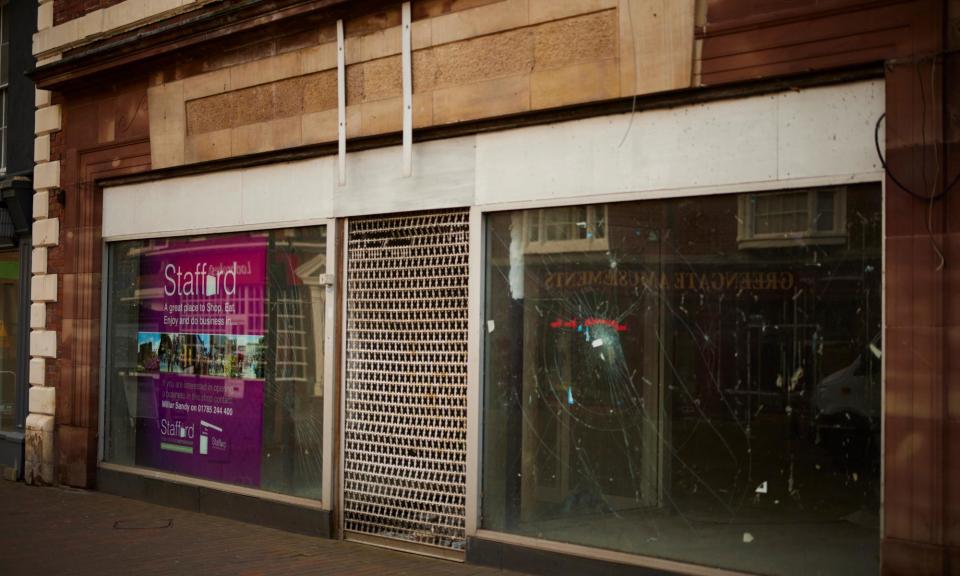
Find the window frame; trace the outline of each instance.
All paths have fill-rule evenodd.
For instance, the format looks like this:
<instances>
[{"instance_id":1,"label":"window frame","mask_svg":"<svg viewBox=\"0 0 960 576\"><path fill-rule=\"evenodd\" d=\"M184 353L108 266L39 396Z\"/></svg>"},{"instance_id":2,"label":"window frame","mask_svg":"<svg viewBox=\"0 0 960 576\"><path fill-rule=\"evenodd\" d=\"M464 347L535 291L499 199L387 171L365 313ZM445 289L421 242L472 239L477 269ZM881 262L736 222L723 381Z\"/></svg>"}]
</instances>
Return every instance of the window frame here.
<instances>
[{"instance_id":1,"label":"window frame","mask_svg":"<svg viewBox=\"0 0 960 576\"><path fill-rule=\"evenodd\" d=\"M847 240L847 232L843 225L846 220L846 186L834 186L788 190L745 193L738 198L738 223L737 242L739 248L773 248L792 246L798 239L810 244L829 245L844 244ZM768 197L776 195L794 195L806 193L806 203L807 225L805 230L777 232L757 233L755 229L755 199L759 197ZM823 192L831 192L833 196L832 224L828 230L818 230L816 220L818 195Z\"/></svg>"},{"instance_id":2,"label":"window frame","mask_svg":"<svg viewBox=\"0 0 960 576\"><path fill-rule=\"evenodd\" d=\"M576 203L536 208L523 213L523 240L525 254L540 254L574 252L606 251L609 246L608 233L608 205L604 203ZM573 238L550 240L545 238L547 224L545 216L551 210L578 208L582 206L586 208L586 226L588 233L588 238ZM595 230L597 223L603 221L603 236L590 235L591 229ZM537 238L532 241L530 234L536 224ZM571 230L575 230L579 224L570 222ZM531 217L535 210L536 223ZM598 215L598 211L602 206L602 213Z\"/></svg>"}]
</instances>

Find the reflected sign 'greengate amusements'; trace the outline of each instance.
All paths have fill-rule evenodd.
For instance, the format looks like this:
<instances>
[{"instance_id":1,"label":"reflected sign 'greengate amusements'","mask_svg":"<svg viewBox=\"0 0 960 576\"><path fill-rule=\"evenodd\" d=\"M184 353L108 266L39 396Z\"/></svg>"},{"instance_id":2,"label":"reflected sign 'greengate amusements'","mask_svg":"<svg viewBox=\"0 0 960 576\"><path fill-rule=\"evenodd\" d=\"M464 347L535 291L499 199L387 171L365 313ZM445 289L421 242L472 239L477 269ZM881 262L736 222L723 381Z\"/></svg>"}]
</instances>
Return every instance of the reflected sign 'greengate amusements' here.
<instances>
[{"instance_id":1,"label":"reflected sign 'greengate amusements'","mask_svg":"<svg viewBox=\"0 0 960 576\"><path fill-rule=\"evenodd\" d=\"M137 464L223 482L255 486L260 484L261 437L265 363L264 316L266 245L265 237L242 234L195 241L172 241L144 252L140 258L141 288L137 359L139 378Z\"/></svg>"}]
</instances>

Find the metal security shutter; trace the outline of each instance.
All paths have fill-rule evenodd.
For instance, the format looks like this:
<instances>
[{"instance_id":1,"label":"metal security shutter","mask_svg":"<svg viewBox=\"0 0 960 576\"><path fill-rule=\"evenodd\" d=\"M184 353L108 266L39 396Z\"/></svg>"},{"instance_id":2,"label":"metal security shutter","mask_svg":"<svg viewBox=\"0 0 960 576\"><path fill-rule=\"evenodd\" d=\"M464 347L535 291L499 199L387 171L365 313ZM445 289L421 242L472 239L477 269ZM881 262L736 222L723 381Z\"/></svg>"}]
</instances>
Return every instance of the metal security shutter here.
<instances>
[{"instance_id":1,"label":"metal security shutter","mask_svg":"<svg viewBox=\"0 0 960 576\"><path fill-rule=\"evenodd\" d=\"M392 545L448 556L461 556L465 541L468 251L468 211L455 211L350 220L348 235L343 507L346 536L366 540L385 538Z\"/></svg>"}]
</instances>

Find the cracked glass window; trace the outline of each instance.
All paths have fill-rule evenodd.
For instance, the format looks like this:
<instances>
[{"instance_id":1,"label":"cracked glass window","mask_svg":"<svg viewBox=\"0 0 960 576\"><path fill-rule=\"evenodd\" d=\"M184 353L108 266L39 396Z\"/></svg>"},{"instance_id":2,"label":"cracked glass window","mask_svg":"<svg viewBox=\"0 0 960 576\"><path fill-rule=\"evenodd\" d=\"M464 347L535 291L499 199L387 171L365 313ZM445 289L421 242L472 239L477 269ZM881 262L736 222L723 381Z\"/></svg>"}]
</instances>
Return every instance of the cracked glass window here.
<instances>
[{"instance_id":1,"label":"cracked glass window","mask_svg":"<svg viewBox=\"0 0 960 576\"><path fill-rule=\"evenodd\" d=\"M148 468L312 499L321 499L326 287L320 280L326 269L326 228L321 226L232 234L127 241L110 244L107 332L105 461Z\"/></svg>"},{"instance_id":2,"label":"cracked glass window","mask_svg":"<svg viewBox=\"0 0 960 576\"><path fill-rule=\"evenodd\" d=\"M545 209L492 213L486 219L484 386L481 526L490 530L743 571L774 574L842 574L875 572L879 569L881 289L881 193L877 184L793 191L741 194L570 207L548 217ZM603 243L571 242L585 237L602 222ZM551 224L566 232L549 234Z\"/></svg>"}]
</instances>

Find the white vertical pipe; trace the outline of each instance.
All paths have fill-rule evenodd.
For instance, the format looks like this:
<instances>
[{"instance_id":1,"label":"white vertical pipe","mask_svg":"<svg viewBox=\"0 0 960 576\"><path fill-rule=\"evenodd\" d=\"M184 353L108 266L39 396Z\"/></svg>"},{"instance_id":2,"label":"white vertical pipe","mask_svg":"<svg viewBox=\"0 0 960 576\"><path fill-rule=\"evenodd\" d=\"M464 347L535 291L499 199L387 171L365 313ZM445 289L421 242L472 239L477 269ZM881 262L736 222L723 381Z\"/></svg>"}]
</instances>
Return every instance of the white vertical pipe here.
<instances>
[{"instance_id":1,"label":"white vertical pipe","mask_svg":"<svg viewBox=\"0 0 960 576\"><path fill-rule=\"evenodd\" d=\"M413 91L412 82L411 27L411 2L407 1L402 4L402 25L401 29L402 39L402 73L403 95L403 176L408 177L412 175L412 130L413 126L412 109L412 95Z\"/></svg>"},{"instance_id":2,"label":"white vertical pipe","mask_svg":"<svg viewBox=\"0 0 960 576\"><path fill-rule=\"evenodd\" d=\"M346 185L346 88L345 65L344 32L343 19L337 21L337 36L338 52L337 56L338 92L338 181L341 186Z\"/></svg>"}]
</instances>

